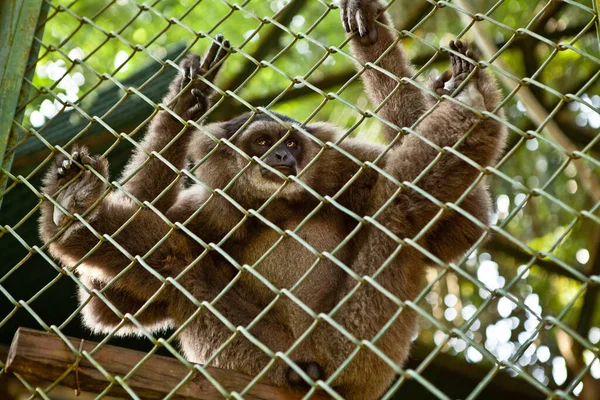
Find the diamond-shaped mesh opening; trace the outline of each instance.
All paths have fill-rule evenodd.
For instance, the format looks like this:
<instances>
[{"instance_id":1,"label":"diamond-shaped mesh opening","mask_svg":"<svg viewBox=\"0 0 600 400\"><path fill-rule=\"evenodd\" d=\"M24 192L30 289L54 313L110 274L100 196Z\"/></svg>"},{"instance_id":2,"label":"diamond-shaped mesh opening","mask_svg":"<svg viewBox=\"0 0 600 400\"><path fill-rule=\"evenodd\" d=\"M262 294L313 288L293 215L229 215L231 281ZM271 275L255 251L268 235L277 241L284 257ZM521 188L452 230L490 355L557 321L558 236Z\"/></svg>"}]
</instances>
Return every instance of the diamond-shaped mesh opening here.
<instances>
[{"instance_id":1,"label":"diamond-shaped mesh opening","mask_svg":"<svg viewBox=\"0 0 600 400\"><path fill-rule=\"evenodd\" d=\"M0 6L4 23L29 15L39 23L27 25L31 36L6 23L3 31L24 43L3 53L2 97L16 101L0 111L2 161L0 239L0 320L2 347L0 390L1 398L71 398L86 390L93 399L116 395L137 398L277 398L288 396L303 398L594 399L600 397L599 323L600 244L600 27L597 1L369 1L158 1L147 3L120 1L34 1ZM25 346L25 368L4 355L19 326L50 332ZM189 72L189 54L207 54L210 48L225 56L169 92L169 85ZM40 364L35 355L61 347L68 359L53 368ZM456 78L437 86L433 81L452 66ZM470 44L473 54L453 45L457 38ZM297 163L282 168L282 150ZM150 370L157 375L145 383L137 378ZM23 346L16 338L11 350L20 357ZM216 81L209 75L223 66ZM340 13L353 18L340 24Z\"/></svg>"}]
</instances>

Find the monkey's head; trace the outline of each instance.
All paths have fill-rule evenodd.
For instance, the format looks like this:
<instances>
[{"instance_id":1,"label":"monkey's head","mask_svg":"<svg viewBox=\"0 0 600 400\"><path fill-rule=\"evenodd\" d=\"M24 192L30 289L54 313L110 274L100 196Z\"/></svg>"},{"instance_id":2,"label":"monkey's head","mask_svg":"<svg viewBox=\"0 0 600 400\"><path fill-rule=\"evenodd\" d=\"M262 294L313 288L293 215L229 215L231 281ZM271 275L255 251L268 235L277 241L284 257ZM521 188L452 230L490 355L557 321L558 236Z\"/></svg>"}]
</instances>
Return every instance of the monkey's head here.
<instances>
[{"instance_id":1,"label":"monkey's head","mask_svg":"<svg viewBox=\"0 0 600 400\"><path fill-rule=\"evenodd\" d=\"M190 146L189 156L194 165L198 166L194 173L199 179L213 188L223 188L228 186L228 193L234 193L245 200L265 200L278 190L287 181L285 188L280 192L279 196L292 201L305 201L314 197L300 184L294 181L291 177L295 177L318 193L329 194L336 188L343 186L338 169L340 154L335 150L324 148L320 143L334 141L339 135L339 130L333 125L318 123L304 127L302 132L299 128L301 124L292 118L279 114L275 114L278 121L265 114L252 115L244 114L229 121L214 123L202 127L203 132L197 132ZM217 139L226 139L217 145Z\"/></svg>"}]
</instances>

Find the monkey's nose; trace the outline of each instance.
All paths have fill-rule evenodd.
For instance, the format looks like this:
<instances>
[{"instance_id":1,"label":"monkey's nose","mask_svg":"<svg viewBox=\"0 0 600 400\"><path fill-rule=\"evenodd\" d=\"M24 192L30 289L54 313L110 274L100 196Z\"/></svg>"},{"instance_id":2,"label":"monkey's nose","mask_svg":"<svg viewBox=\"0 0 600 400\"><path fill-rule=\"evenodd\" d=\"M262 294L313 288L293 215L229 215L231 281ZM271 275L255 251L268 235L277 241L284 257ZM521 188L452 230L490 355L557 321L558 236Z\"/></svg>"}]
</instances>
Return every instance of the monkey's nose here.
<instances>
[{"instance_id":1,"label":"monkey's nose","mask_svg":"<svg viewBox=\"0 0 600 400\"><path fill-rule=\"evenodd\" d=\"M275 156L278 161L284 161L287 157L287 153L283 151L277 151L276 153L275 151Z\"/></svg>"}]
</instances>

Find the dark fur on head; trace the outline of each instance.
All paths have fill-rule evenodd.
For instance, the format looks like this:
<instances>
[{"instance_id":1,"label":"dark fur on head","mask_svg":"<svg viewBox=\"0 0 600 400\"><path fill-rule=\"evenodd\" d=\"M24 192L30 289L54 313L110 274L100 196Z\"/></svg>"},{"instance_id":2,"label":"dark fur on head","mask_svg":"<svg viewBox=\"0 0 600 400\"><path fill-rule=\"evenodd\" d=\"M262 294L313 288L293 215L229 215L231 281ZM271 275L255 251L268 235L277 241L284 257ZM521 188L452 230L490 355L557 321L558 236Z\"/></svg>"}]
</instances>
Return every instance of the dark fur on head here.
<instances>
[{"instance_id":1,"label":"dark fur on head","mask_svg":"<svg viewBox=\"0 0 600 400\"><path fill-rule=\"evenodd\" d=\"M272 114L277 118L273 118L271 115L264 113L255 114L251 112L248 112L229 120L222 123L222 128L231 135L235 133L252 117L252 123L261 122L272 122L279 123L278 119L290 125L294 125L299 126L300 122L288 116L272 111L269 113ZM248 129L246 127L244 130Z\"/></svg>"},{"instance_id":2,"label":"dark fur on head","mask_svg":"<svg viewBox=\"0 0 600 400\"><path fill-rule=\"evenodd\" d=\"M261 164L255 161L250 162L237 150L244 151L246 137L256 131L266 130L279 131L280 137L285 134L292 135L299 141L303 151L298 178L321 195L334 195L360 166L351 162L336 150L331 148L324 148L318 143L335 142L341 137L342 131L334 125L323 123L314 123L298 129L301 124L292 118L278 113L274 113L279 119L290 125L292 132L288 133L288 128L267 114L256 114L251 122L240 131L251 117L252 113L247 113L228 121L212 123L201 128L201 132L196 133L190 144L188 156L196 169L195 174L200 180L215 189L221 189L228 185L239 172L251 164L229 189L229 193L246 206L257 207L280 187L284 181L275 181L264 179L259 172ZM291 180L279 196L291 202L316 202L315 197L296 183ZM219 139L228 139L238 150L233 149L229 144L220 143L218 150L206 157L218 144L209 136ZM318 154L318 159L305 170L304 169ZM248 198L258 203L248 204ZM351 148L351 141L347 141ZM225 163L228 167L222 168Z\"/></svg>"}]
</instances>

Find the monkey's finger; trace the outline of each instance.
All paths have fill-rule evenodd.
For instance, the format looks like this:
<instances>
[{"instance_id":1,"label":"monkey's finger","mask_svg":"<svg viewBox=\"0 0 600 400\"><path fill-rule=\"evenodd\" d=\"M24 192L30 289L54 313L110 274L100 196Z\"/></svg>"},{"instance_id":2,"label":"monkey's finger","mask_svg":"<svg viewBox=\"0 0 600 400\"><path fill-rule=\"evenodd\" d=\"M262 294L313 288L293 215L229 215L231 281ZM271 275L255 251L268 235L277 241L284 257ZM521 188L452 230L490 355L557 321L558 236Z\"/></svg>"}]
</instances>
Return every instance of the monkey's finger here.
<instances>
[{"instance_id":1,"label":"monkey's finger","mask_svg":"<svg viewBox=\"0 0 600 400\"><path fill-rule=\"evenodd\" d=\"M189 72L188 76L189 78L188 82L192 81L198 77L198 76L201 72L199 59L194 59L189 68Z\"/></svg>"},{"instance_id":2,"label":"monkey's finger","mask_svg":"<svg viewBox=\"0 0 600 400\"><path fill-rule=\"evenodd\" d=\"M185 120L186 119L193 120L197 120L206 110L206 99L204 96L201 101L189 108L186 112Z\"/></svg>"},{"instance_id":3,"label":"monkey's finger","mask_svg":"<svg viewBox=\"0 0 600 400\"><path fill-rule=\"evenodd\" d=\"M364 17L363 13L359 10L358 10L355 16L356 24L358 28L359 35L362 37L366 36L368 33L368 29L367 22Z\"/></svg>"},{"instance_id":4,"label":"monkey's finger","mask_svg":"<svg viewBox=\"0 0 600 400\"><path fill-rule=\"evenodd\" d=\"M436 79L434 80L433 85L434 89L441 88L439 87L443 88L446 82L450 80L452 78L452 74L450 70L446 70Z\"/></svg>"},{"instance_id":5,"label":"monkey's finger","mask_svg":"<svg viewBox=\"0 0 600 400\"><path fill-rule=\"evenodd\" d=\"M224 51L220 52L220 53L216 61L217 62L221 60L222 59L224 59L231 50L231 45L229 40L224 40L222 44L222 50Z\"/></svg>"},{"instance_id":6,"label":"monkey's finger","mask_svg":"<svg viewBox=\"0 0 600 400\"><path fill-rule=\"evenodd\" d=\"M356 31L355 20L349 13L346 19L348 26L349 32L351 33Z\"/></svg>"},{"instance_id":7,"label":"monkey's finger","mask_svg":"<svg viewBox=\"0 0 600 400\"><path fill-rule=\"evenodd\" d=\"M474 65L467 59L466 52L465 53L465 57L463 58L464 70L466 73L470 72L474 69Z\"/></svg>"},{"instance_id":8,"label":"monkey's finger","mask_svg":"<svg viewBox=\"0 0 600 400\"><path fill-rule=\"evenodd\" d=\"M207 98L211 96L214 92L214 90L209 86L206 87L206 88L202 90L198 89L192 89L192 91L191 92L195 99L198 104L203 104L205 103Z\"/></svg>"},{"instance_id":9,"label":"monkey's finger","mask_svg":"<svg viewBox=\"0 0 600 400\"><path fill-rule=\"evenodd\" d=\"M464 72L464 61L459 55L455 56L456 70L454 74L455 76L459 74Z\"/></svg>"},{"instance_id":10,"label":"monkey's finger","mask_svg":"<svg viewBox=\"0 0 600 400\"><path fill-rule=\"evenodd\" d=\"M452 71L454 76L458 75L464 72L465 66L464 60L461 56L462 44L463 43L458 40L450 42L450 48L459 54L451 54L450 56Z\"/></svg>"},{"instance_id":11,"label":"monkey's finger","mask_svg":"<svg viewBox=\"0 0 600 400\"><path fill-rule=\"evenodd\" d=\"M190 54L180 63L180 67L184 72L185 73L181 74L185 76L189 70L190 67L198 65L200 60L200 56L196 54Z\"/></svg>"},{"instance_id":12,"label":"monkey's finger","mask_svg":"<svg viewBox=\"0 0 600 400\"><path fill-rule=\"evenodd\" d=\"M477 63L478 59L475 53L470 49L468 49L466 55Z\"/></svg>"},{"instance_id":13,"label":"monkey's finger","mask_svg":"<svg viewBox=\"0 0 600 400\"><path fill-rule=\"evenodd\" d=\"M434 80L432 84L432 89L439 94L438 90L441 89L443 89L445 82L440 78L438 78Z\"/></svg>"},{"instance_id":14,"label":"monkey's finger","mask_svg":"<svg viewBox=\"0 0 600 400\"><path fill-rule=\"evenodd\" d=\"M350 33L350 29L347 20L347 16L346 9L345 7L341 7L341 20L344 30L348 33Z\"/></svg>"},{"instance_id":15,"label":"monkey's finger","mask_svg":"<svg viewBox=\"0 0 600 400\"><path fill-rule=\"evenodd\" d=\"M213 82L225 63L223 61L228 54L230 49L230 42L226 39L222 44L222 46L217 55L211 66L212 70L204 77L209 81Z\"/></svg>"},{"instance_id":16,"label":"monkey's finger","mask_svg":"<svg viewBox=\"0 0 600 400\"><path fill-rule=\"evenodd\" d=\"M457 56L454 54L450 54L450 60L451 68L453 75L455 75L459 73L459 66L457 63ZM452 46L451 47L452 49Z\"/></svg>"},{"instance_id":17,"label":"monkey's finger","mask_svg":"<svg viewBox=\"0 0 600 400\"><path fill-rule=\"evenodd\" d=\"M465 72L470 70L470 64L467 59L463 57L459 57L460 68L462 72ZM467 48L465 44L460 40L456 40L456 44L457 50L461 55L466 55Z\"/></svg>"},{"instance_id":18,"label":"monkey's finger","mask_svg":"<svg viewBox=\"0 0 600 400\"><path fill-rule=\"evenodd\" d=\"M197 73L199 67L199 63L200 59L198 55L194 54L191 54L187 57L181 62L180 67L183 72L180 79L179 85L180 91L183 91L184 89L195 76Z\"/></svg>"},{"instance_id":19,"label":"monkey's finger","mask_svg":"<svg viewBox=\"0 0 600 400\"><path fill-rule=\"evenodd\" d=\"M472 50L468 49L466 52L466 56L473 60L473 61L477 62L474 52ZM469 72L475 69L476 65L477 64L474 64L469 61L470 66L469 67Z\"/></svg>"},{"instance_id":20,"label":"monkey's finger","mask_svg":"<svg viewBox=\"0 0 600 400\"><path fill-rule=\"evenodd\" d=\"M354 2L349 2L348 6L346 10L346 20L348 25L349 31L350 32L354 32L358 30L358 28L356 22L356 16L359 10L356 3Z\"/></svg>"},{"instance_id":21,"label":"monkey's finger","mask_svg":"<svg viewBox=\"0 0 600 400\"><path fill-rule=\"evenodd\" d=\"M215 42L212 43L207 53L205 54L203 62L200 68L204 70L208 70L215 59L218 53L221 48L221 43L223 40L223 35L217 34L215 37Z\"/></svg>"},{"instance_id":22,"label":"monkey's finger","mask_svg":"<svg viewBox=\"0 0 600 400\"><path fill-rule=\"evenodd\" d=\"M85 165L93 165L93 159L91 157L87 155L83 155L81 158L81 163Z\"/></svg>"},{"instance_id":23,"label":"monkey's finger","mask_svg":"<svg viewBox=\"0 0 600 400\"><path fill-rule=\"evenodd\" d=\"M220 44L217 52L215 56L210 65L213 66L216 62L217 64L218 60L222 58L225 51L223 46L224 44L224 40L222 34L221 36L218 40L219 44Z\"/></svg>"}]
</instances>

